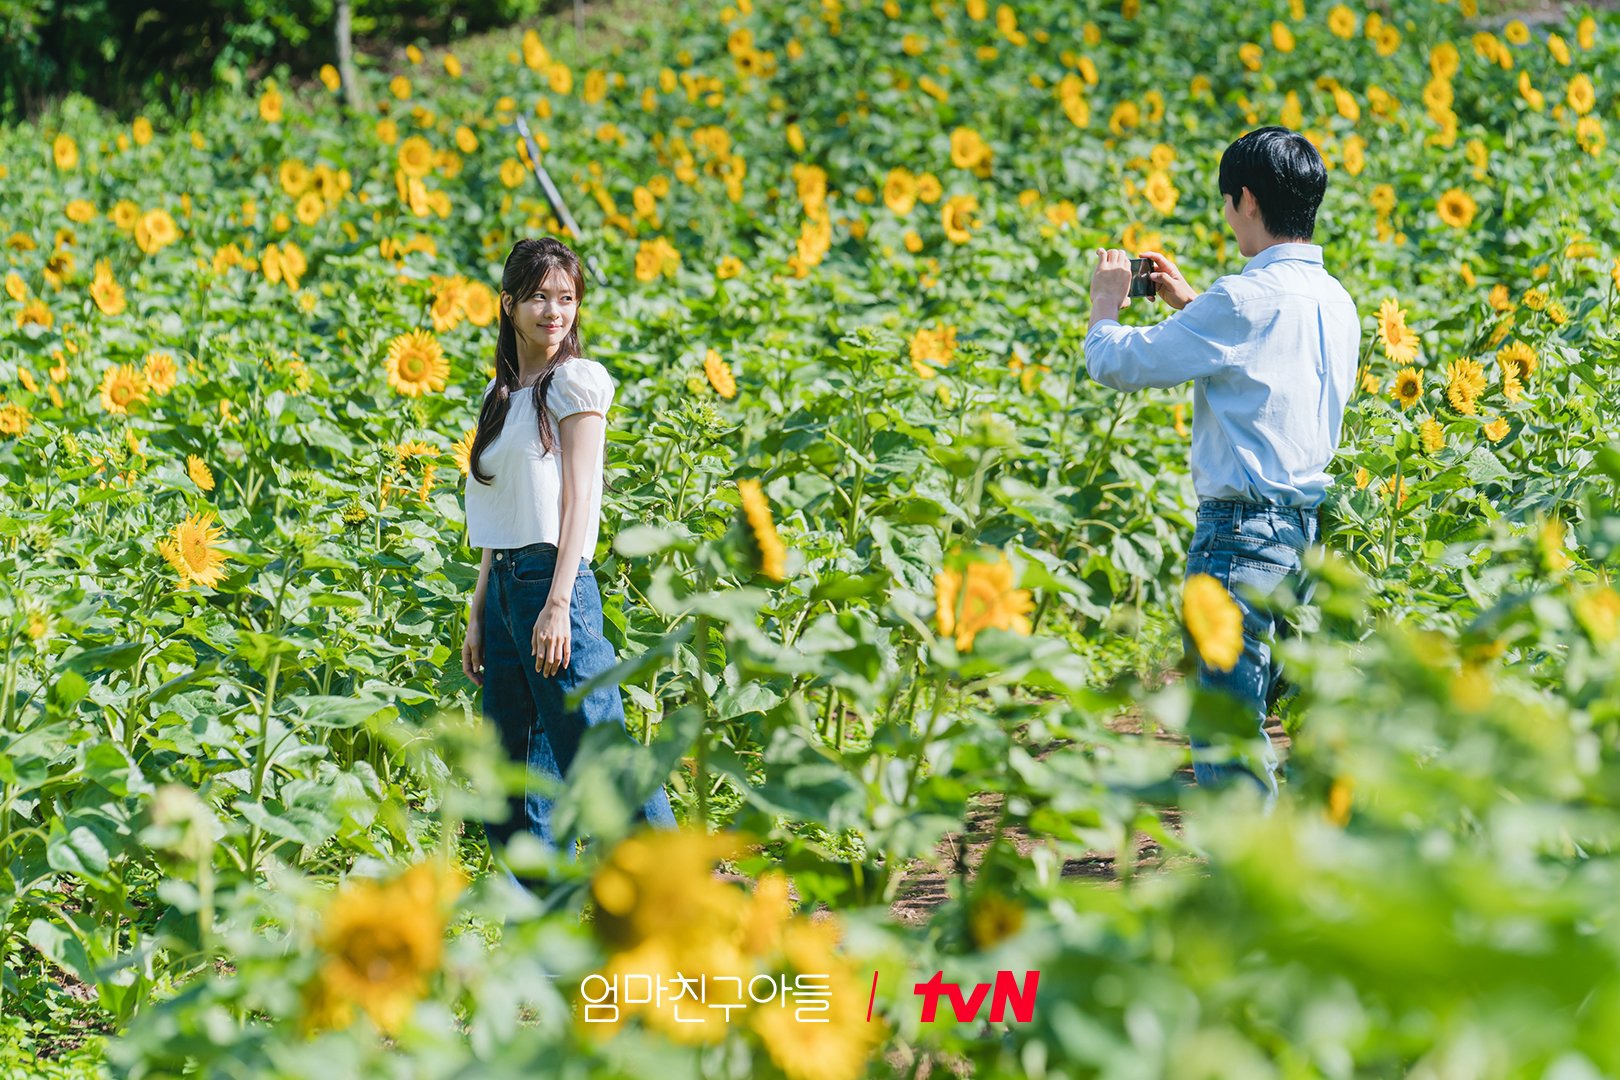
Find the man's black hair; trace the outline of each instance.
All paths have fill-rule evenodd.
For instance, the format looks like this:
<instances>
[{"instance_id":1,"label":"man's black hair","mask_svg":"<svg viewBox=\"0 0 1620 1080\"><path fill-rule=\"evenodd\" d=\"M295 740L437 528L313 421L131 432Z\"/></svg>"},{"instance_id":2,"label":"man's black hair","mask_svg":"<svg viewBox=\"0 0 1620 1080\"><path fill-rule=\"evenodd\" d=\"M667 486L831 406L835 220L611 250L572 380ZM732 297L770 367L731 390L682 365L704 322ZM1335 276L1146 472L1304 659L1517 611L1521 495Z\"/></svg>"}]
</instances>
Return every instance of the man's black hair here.
<instances>
[{"instance_id":1,"label":"man's black hair","mask_svg":"<svg viewBox=\"0 0 1620 1080\"><path fill-rule=\"evenodd\" d=\"M1302 135L1280 125L1255 129L1233 142L1224 152L1219 167L1219 188L1222 194L1231 196L1236 206L1241 200L1243 187L1247 187L1257 201L1261 220L1267 231L1277 238L1309 240L1313 237L1316 215L1327 185L1326 168L1314 145Z\"/></svg>"}]
</instances>

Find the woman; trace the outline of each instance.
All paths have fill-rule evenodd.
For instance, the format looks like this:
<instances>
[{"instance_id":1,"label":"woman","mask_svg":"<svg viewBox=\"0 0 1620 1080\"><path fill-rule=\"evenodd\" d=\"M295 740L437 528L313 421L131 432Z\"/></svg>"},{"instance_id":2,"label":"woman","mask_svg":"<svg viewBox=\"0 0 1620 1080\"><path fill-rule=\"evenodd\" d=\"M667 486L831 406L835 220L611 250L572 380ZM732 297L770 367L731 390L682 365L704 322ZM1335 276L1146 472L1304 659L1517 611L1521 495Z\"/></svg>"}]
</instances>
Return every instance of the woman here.
<instances>
[{"instance_id":1,"label":"woman","mask_svg":"<svg viewBox=\"0 0 1620 1080\"><path fill-rule=\"evenodd\" d=\"M603 636L600 592L590 562L599 534L607 414L615 386L603 365L582 355L576 318L584 283L579 261L569 247L550 237L516 242L503 269L495 377L486 389L471 452L465 503L469 546L483 549L478 581L471 602L462 656L465 674L482 688L482 713L496 726L508 757L557 780L568 775L586 727L604 723L625 724L619 686L599 686L575 708L565 708L565 695L616 663L615 649ZM484 825L497 856L514 833L525 828L549 849L554 847L550 798L535 790L532 779L523 796L510 795L508 820ZM654 826L672 828L676 823L662 785L637 813Z\"/></svg>"}]
</instances>

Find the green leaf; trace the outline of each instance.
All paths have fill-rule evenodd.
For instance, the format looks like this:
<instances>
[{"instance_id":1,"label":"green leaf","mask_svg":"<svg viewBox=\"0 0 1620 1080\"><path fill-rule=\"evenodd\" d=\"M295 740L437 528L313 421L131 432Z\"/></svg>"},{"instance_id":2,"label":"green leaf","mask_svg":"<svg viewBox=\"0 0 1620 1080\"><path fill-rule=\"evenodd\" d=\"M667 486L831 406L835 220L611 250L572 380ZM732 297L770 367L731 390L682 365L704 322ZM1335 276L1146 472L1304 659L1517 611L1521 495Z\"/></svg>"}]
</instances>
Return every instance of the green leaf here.
<instances>
[{"instance_id":1,"label":"green leaf","mask_svg":"<svg viewBox=\"0 0 1620 1080\"><path fill-rule=\"evenodd\" d=\"M305 723L316 727L335 728L346 728L361 725L380 710L393 707L379 698L311 695L297 699L300 719Z\"/></svg>"},{"instance_id":2,"label":"green leaf","mask_svg":"<svg viewBox=\"0 0 1620 1080\"><path fill-rule=\"evenodd\" d=\"M30 924L27 931L27 941L41 953L84 983L95 983L94 965L77 936L41 918L35 918Z\"/></svg>"},{"instance_id":3,"label":"green leaf","mask_svg":"<svg viewBox=\"0 0 1620 1080\"><path fill-rule=\"evenodd\" d=\"M66 658L67 669L80 672L90 672L100 670L125 670L134 667L145 645L139 642L131 642L100 646L85 650Z\"/></svg>"},{"instance_id":4,"label":"green leaf","mask_svg":"<svg viewBox=\"0 0 1620 1080\"><path fill-rule=\"evenodd\" d=\"M1481 445L1475 447L1463 462L1465 474L1470 482L1474 484L1499 481L1509 477L1510 473L1489 449Z\"/></svg>"}]
</instances>

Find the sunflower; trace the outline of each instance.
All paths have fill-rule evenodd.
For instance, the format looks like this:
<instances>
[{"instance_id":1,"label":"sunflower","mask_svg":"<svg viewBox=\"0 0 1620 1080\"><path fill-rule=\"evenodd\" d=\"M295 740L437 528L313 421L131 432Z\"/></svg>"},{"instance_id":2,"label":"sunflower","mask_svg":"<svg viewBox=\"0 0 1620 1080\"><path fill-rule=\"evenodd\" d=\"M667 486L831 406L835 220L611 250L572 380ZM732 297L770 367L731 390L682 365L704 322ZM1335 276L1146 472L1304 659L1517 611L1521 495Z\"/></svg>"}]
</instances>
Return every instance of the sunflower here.
<instances>
[{"instance_id":1,"label":"sunflower","mask_svg":"<svg viewBox=\"0 0 1620 1080\"><path fill-rule=\"evenodd\" d=\"M1341 827L1347 824L1351 816L1353 797L1353 779L1347 776L1335 778L1331 783L1328 795L1328 804L1325 812L1328 820Z\"/></svg>"},{"instance_id":2,"label":"sunflower","mask_svg":"<svg viewBox=\"0 0 1620 1080\"><path fill-rule=\"evenodd\" d=\"M977 224L973 216L979 205L977 199L971 195L964 194L953 196L946 201L941 210L941 219L944 230L948 239L957 244L966 244L971 238L971 229Z\"/></svg>"},{"instance_id":3,"label":"sunflower","mask_svg":"<svg viewBox=\"0 0 1620 1080\"><path fill-rule=\"evenodd\" d=\"M828 946L812 950L800 950L815 959L805 959L797 970L817 974L828 992L827 1011L813 1023L798 1020L798 1011L785 998L770 1004L757 1005L751 1011L749 1025L787 1080L853 1080L868 1075L871 1057L886 1036L884 1025L868 1023L860 1000L863 990L846 961L839 960ZM822 923L795 921L791 932L801 936L831 936Z\"/></svg>"},{"instance_id":4,"label":"sunflower","mask_svg":"<svg viewBox=\"0 0 1620 1080\"><path fill-rule=\"evenodd\" d=\"M978 171L988 168L992 158L992 152L989 146L974 129L966 127L957 127L952 132L950 138L950 149L952 164L958 168Z\"/></svg>"},{"instance_id":5,"label":"sunflower","mask_svg":"<svg viewBox=\"0 0 1620 1080\"><path fill-rule=\"evenodd\" d=\"M299 247L289 239L282 244L280 253L282 273L290 289L296 290L299 280L307 270L308 266L306 258Z\"/></svg>"},{"instance_id":6,"label":"sunflower","mask_svg":"<svg viewBox=\"0 0 1620 1080\"><path fill-rule=\"evenodd\" d=\"M399 167L408 177L417 178L425 177L433 168L434 154L431 144L421 136L413 135L402 141L397 152L397 160Z\"/></svg>"},{"instance_id":7,"label":"sunflower","mask_svg":"<svg viewBox=\"0 0 1620 1080\"><path fill-rule=\"evenodd\" d=\"M1353 135L1346 139L1343 145L1342 155L1345 169L1350 176L1358 176L1365 168L1365 156L1366 142L1359 136Z\"/></svg>"},{"instance_id":8,"label":"sunflower","mask_svg":"<svg viewBox=\"0 0 1620 1080\"><path fill-rule=\"evenodd\" d=\"M143 375L153 392L160 396L164 395L171 391L177 383L177 370L172 354L160 351L151 351L144 358Z\"/></svg>"},{"instance_id":9,"label":"sunflower","mask_svg":"<svg viewBox=\"0 0 1620 1080\"><path fill-rule=\"evenodd\" d=\"M1580 118L1576 125L1576 138L1582 150L1593 156L1597 156L1606 145L1606 135L1601 120L1596 116L1587 115Z\"/></svg>"},{"instance_id":10,"label":"sunflower","mask_svg":"<svg viewBox=\"0 0 1620 1080\"><path fill-rule=\"evenodd\" d=\"M1403 410L1408 409L1420 400L1422 393L1422 375L1414 368L1405 366L1396 376L1391 392L1392 396L1400 405Z\"/></svg>"},{"instance_id":11,"label":"sunflower","mask_svg":"<svg viewBox=\"0 0 1620 1080\"><path fill-rule=\"evenodd\" d=\"M58 249L50 257L42 269L42 273L48 284L55 288L61 288L72 274L76 261L72 252L65 249Z\"/></svg>"},{"instance_id":12,"label":"sunflower","mask_svg":"<svg viewBox=\"0 0 1620 1080\"><path fill-rule=\"evenodd\" d=\"M26 303L16 315L16 326L37 325L49 330L54 323L54 315L42 298L34 298Z\"/></svg>"},{"instance_id":13,"label":"sunflower","mask_svg":"<svg viewBox=\"0 0 1620 1080\"><path fill-rule=\"evenodd\" d=\"M261 96L258 105L258 109L261 119L267 123L278 123L282 120L283 98L276 86L270 84Z\"/></svg>"},{"instance_id":14,"label":"sunflower","mask_svg":"<svg viewBox=\"0 0 1620 1080\"><path fill-rule=\"evenodd\" d=\"M1589 76L1582 72L1570 81L1567 89L1566 99L1571 108L1578 114L1583 116L1592 111L1596 102L1595 88Z\"/></svg>"},{"instance_id":15,"label":"sunflower","mask_svg":"<svg viewBox=\"0 0 1620 1080\"><path fill-rule=\"evenodd\" d=\"M356 1007L366 1012L380 1029L397 1032L426 988L427 979L440 967L448 909L465 882L458 871L422 862L387 883L350 879L327 906L316 944L327 959L316 978L305 990L305 1024L311 1028L347 1026Z\"/></svg>"},{"instance_id":16,"label":"sunflower","mask_svg":"<svg viewBox=\"0 0 1620 1080\"><path fill-rule=\"evenodd\" d=\"M466 476L470 474L471 453L477 433L476 427L467 429L451 450L456 465L462 475Z\"/></svg>"},{"instance_id":17,"label":"sunflower","mask_svg":"<svg viewBox=\"0 0 1620 1080\"><path fill-rule=\"evenodd\" d=\"M1386 355L1393 363L1408 364L1415 359L1418 349L1418 338L1406 325L1404 311L1395 298L1389 298L1383 301L1378 314L1378 331Z\"/></svg>"},{"instance_id":18,"label":"sunflower","mask_svg":"<svg viewBox=\"0 0 1620 1080\"><path fill-rule=\"evenodd\" d=\"M1331 32L1337 37L1347 40L1354 36L1356 29L1356 17L1353 11L1341 3L1332 8L1328 14L1328 25Z\"/></svg>"},{"instance_id":19,"label":"sunflower","mask_svg":"<svg viewBox=\"0 0 1620 1080\"><path fill-rule=\"evenodd\" d=\"M1515 365L1510 364L1502 366L1501 373L1502 390L1505 399L1511 403L1518 403L1521 399L1523 385L1517 373L1517 369Z\"/></svg>"},{"instance_id":20,"label":"sunflower","mask_svg":"<svg viewBox=\"0 0 1620 1080\"><path fill-rule=\"evenodd\" d=\"M1500 442L1510 431L1510 427L1507 421L1501 417L1495 417L1492 421L1483 426L1483 432L1492 443Z\"/></svg>"},{"instance_id":21,"label":"sunflower","mask_svg":"<svg viewBox=\"0 0 1620 1080\"><path fill-rule=\"evenodd\" d=\"M60 133L54 140L52 146L53 159L57 168L62 171L70 171L76 168L79 160L79 150L76 142L71 136L65 133Z\"/></svg>"},{"instance_id":22,"label":"sunflower","mask_svg":"<svg viewBox=\"0 0 1620 1080\"><path fill-rule=\"evenodd\" d=\"M909 169L897 167L890 170L886 178L883 191L883 200L888 209L898 216L906 216L911 212L917 201L917 179Z\"/></svg>"},{"instance_id":23,"label":"sunflower","mask_svg":"<svg viewBox=\"0 0 1620 1080\"><path fill-rule=\"evenodd\" d=\"M1432 417L1424 419L1420 429L1420 436L1423 448L1427 453L1436 453L1444 448L1445 442L1444 428Z\"/></svg>"},{"instance_id":24,"label":"sunflower","mask_svg":"<svg viewBox=\"0 0 1620 1080\"><path fill-rule=\"evenodd\" d=\"M1033 631L1027 614L1035 607L1029 590L1016 588L1013 567L1003 554L995 563L976 561L969 563L965 573L947 569L936 575L936 620L941 635L954 638L957 649L969 651L978 633L988 628L998 628L1026 635Z\"/></svg>"},{"instance_id":25,"label":"sunflower","mask_svg":"<svg viewBox=\"0 0 1620 1080\"><path fill-rule=\"evenodd\" d=\"M0 434L12 437L26 434L32 422L32 415L26 407L14 402L0 403Z\"/></svg>"},{"instance_id":26,"label":"sunflower","mask_svg":"<svg viewBox=\"0 0 1620 1080\"><path fill-rule=\"evenodd\" d=\"M779 582L786 579L786 548L779 536L768 502L757 479L741 479L737 484L743 511L760 556L760 571L764 576Z\"/></svg>"},{"instance_id":27,"label":"sunflower","mask_svg":"<svg viewBox=\"0 0 1620 1080\"><path fill-rule=\"evenodd\" d=\"M494 292L483 282L466 282L461 297L462 309L470 323L479 327L487 326L495 319L497 304Z\"/></svg>"},{"instance_id":28,"label":"sunflower","mask_svg":"<svg viewBox=\"0 0 1620 1080\"><path fill-rule=\"evenodd\" d=\"M187 456L187 475L202 492L209 492L214 490L216 484L213 474L202 458L194 454Z\"/></svg>"},{"instance_id":29,"label":"sunflower","mask_svg":"<svg viewBox=\"0 0 1620 1080\"><path fill-rule=\"evenodd\" d=\"M152 254L178 239L179 233L176 223L168 211L157 207L141 215L135 226L135 235L136 243L145 254Z\"/></svg>"},{"instance_id":30,"label":"sunflower","mask_svg":"<svg viewBox=\"0 0 1620 1080\"><path fill-rule=\"evenodd\" d=\"M1513 367L1520 379L1527 379L1535 373L1538 363L1537 353L1533 347L1523 342L1513 342L1500 349L1497 354L1498 364L1505 369Z\"/></svg>"},{"instance_id":31,"label":"sunflower","mask_svg":"<svg viewBox=\"0 0 1620 1080\"><path fill-rule=\"evenodd\" d=\"M821 208L825 202L827 187L827 174L820 166L803 164L793 165L791 172L801 204L809 212Z\"/></svg>"},{"instance_id":32,"label":"sunflower","mask_svg":"<svg viewBox=\"0 0 1620 1080\"><path fill-rule=\"evenodd\" d=\"M736 382L729 366L717 350L711 348L707 350L704 362L705 373L710 384L721 397L728 399L734 398L736 394Z\"/></svg>"},{"instance_id":33,"label":"sunflower","mask_svg":"<svg viewBox=\"0 0 1620 1080\"><path fill-rule=\"evenodd\" d=\"M1442 222L1451 227L1461 229L1468 227L1477 212L1477 205L1474 199L1460 189L1452 188L1444 193L1437 204L1437 212Z\"/></svg>"},{"instance_id":34,"label":"sunflower","mask_svg":"<svg viewBox=\"0 0 1620 1080\"><path fill-rule=\"evenodd\" d=\"M1183 620L1199 655L1210 668L1222 672L1233 670L1244 648L1242 611L1219 580L1208 574L1196 573L1187 578L1183 590Z\"/></svg>"},{"instance_id":35,"label":"sunflower","mask_svg":"<svg viewBox=\"0 0 1620 1080\"><path fill-rule=\"evenodd\" d=\"M1529 71L1521 71L1518 82L1518 92L1532 110L1540 112L1545 108L1545 95L1533 86Z\"/></svg>"},{"instance_id":36,"label":"sunflower","mask_svg":"<svg viewBox=\"0 0 1620 1080\"><path fill-rule=\"evenodd\" d=\"M130 365L120 365L107 369L100 390L102 407L112 413L127 413L131 406L147 401L149 388L145 376Z\"/></svg>"},{"instance_id":37,"label":"sunflower","mask_svg":"<svg viewBox=\"0 0 1620 1080\"><path fill-rule=\"evenodd\" d=\"M297 198L306 192L312 180L312 173L304 163L296 159L286 159L278 167L278 180L285 193L290 197Z\"/></svg>"},{"instance_id":38,"label":"sunflower","mask_svg":"<svg viewBox=\"0 0 1620 1080\"><path fill-rule=\"evenodd\" d=\"M300 196L295 207L295 215L303 225L313 225L318 222L325 209L325 204L322 198L317 192L309 191Z\"/></svg>"},{"instance_id":39,"label":"sunflower","mask_svg":"<svg viewBox=\"0 0 1620 1080\"><path fill-rule=\"evenodd\" d=\"M95 217L97 212L93 204L83 199L73 199L68 202L64 209L64 213L71 221L81 224L87 223Z\"/></svg>"},{"instance_id":40,"label":"sunflower","mask_svg":"<svg viewBox=\"0 0 1620 1080\"><path fill-rule=\"evenodd\" d=\"M1620 594L1608 586L1599 584L1588 587L1580 592L1573 605L1573 610L1577 620L1593 640L1601 644L1612 642L1620 633Z\"/></svg>"},{"instance_id":41,"label":"sunflower","mask_svg":"<svg viewBox=\"0 0 1620 1080\"><path fill-rule=\"evenodd\" d=\"M998 893L991 892L984 895L971 905L969 917L970 934L976 947L984 951L1016 934L1025 923L1025 912L1023 907Z\"/></svg>"},{"instance_id":42,"label":"sunflower","mask_svg":"<svg viewBox=\"0 0 1620 1080\"><path fill-rule=\"evenodd\" d=\"M435 332L442 333L454 328L464 316L463 301L467 281L464 277L457 275L445 278L436 275L432 278L437 290L430 308L430 315Z\"/></svg>"},{"instance_id":43,"label":"sunflower","mask_svg":"<svg viewBox=\"0 0 1620 1080\"><path fill-rule=\"evenodd\" d=\"M1078 75L1068 74L1059 82L1059 97L1061 106L1065 114L1074 126L1082 129L1088 126L1091 118L1091 108L1084 95L1084 82Z\"/></svg>"},{"instance_id":44,"label":"sunflower","mask_svg":"<svg viewBox=\"0 0 1620 1080\"><path fill-rule=\"evenodd\" d=\"M740 275L744 268L742 261L736 256L728 255L722 257L716 265L715 275L718 280L730 280Z\"/></svg>"},{"instance_id":45,"label":"sunflower","mask_svg":"<svg viewBox=\"0 0 1620 1080\"><path fill-rule=\"evenodd\" d=\"M910 354L912 365L920 378L934 378L934 367L928 365L943 366L949 364L954 358L956 343L956 327L949 324L937 324L934 328L920 327L914 332L910 342Z\"/></svg>"},{"instance_id":46,"label":"sunflower","mask_svg":"<svg viewBox=\"0 0 1620 1080\"><path fill-rule=\"evenodd\" d=\"M1473 358L1463 357L1453 360L1448 366L1446 396L1454 411L1464 415L1475 415L1475 401L1485 390L1487 383L1482 367Z\"/></svg>"},{"instance_id":47,"label":"sunflower","mask_svg":"<svg viewBox=\"0 0 1620 1080\"><path fill-rule=\"evenodd\" d=\"M449 373L449 366L444 357L442 347L433 335L421 329L396 336L389 344L386 359L388 384L401 393L414 397L444 389Z\"/></svg>"},{"instance_id":48,"label":"sunflower","mask_svg":"<svg viewBox=\"0 0 1620 1080\"><path fill-rule=\"evenodd\" d=\"M1150 204L1161 214L1168 215L1174 211L1179 199L1179 194L1167 172L1159 170L1150 174L1143 188L1143 194Z\"/></svg>"},{"instance_id":49,"label":"sunflower","mask_svg":"<svg viewBox=\"0 0 1620 1080\"><path fill-rule=\"evenodd\" d=\"M409 467L411 462L418 459L425 459L437 456L439 452L433 445L418 440L409 440L395 446L394 450L396 470L403 470Z\"/></svg>"},{"instance_id":50,"label":"sunflower","mask_svg":"<svg viewBox=\"0 0 1620 1080\"><path fill-rule=\"evenodd\" d=\"M159 553L179 575L181 589L186 590L193 584L211 588L224 578L223 564L230 555L213 546L223 535L223 530L213 524L214 516L212 511L206 511L189 517L173 529L170 535L157 543Z\"/></svg>"}]
</instances>

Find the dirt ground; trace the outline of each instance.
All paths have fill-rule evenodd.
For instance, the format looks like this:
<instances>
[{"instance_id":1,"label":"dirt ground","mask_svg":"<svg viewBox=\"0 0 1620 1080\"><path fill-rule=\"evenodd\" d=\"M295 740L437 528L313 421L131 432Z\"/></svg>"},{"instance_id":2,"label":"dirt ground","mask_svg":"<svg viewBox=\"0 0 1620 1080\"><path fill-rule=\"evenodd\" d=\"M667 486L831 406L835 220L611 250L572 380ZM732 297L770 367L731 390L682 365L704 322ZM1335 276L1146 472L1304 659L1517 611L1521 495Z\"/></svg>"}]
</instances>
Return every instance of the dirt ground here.
<instances>
[{"instance_id":1,"label":"dirt ground","mask_svg":"<svg viewBox=\"0 0 1620 1080\"><path fill-rule=\"evenodd\" d=\"M948 878L964 873L971 881L984 854L996 837L991 833L999 819L1000 795L977 796L969 806L965 832L947 835L937 846L933 860L916 860L906 869L890 914L899 922L915 925L926 922L937 907L948 899ZM1092 850L1065 861L1062 872L1064 879L1088 880L1106 887L1118 887L1117 852ZM1140 831L1135 836L1132 873L1155 872L1167 865L1167 855L1156 839ZM1027 855L1039 840L1017 824L1002 831L1020 855ZM1286 759L1290 741L1277 717L1270 717L1265 728L1280 759ZM1181 835L1181 813L1178 807L1163 807L1156 811L1167 832ZM1143 728L1139 718L1125 714L1108 724L1115 732L1140 734ZM1175 774L1176 781L1189 787L1194 786L1193 771L1189 764ZM1185 739L1175 733L1160 730L1154 737L1163 741L1185 745ZM1038 759L1060 750L1055 747L1037 755Z\"/></svg>"}]
</instances>

